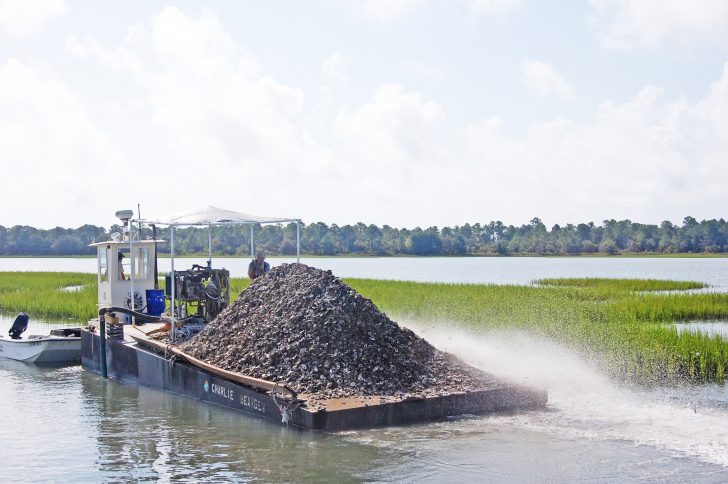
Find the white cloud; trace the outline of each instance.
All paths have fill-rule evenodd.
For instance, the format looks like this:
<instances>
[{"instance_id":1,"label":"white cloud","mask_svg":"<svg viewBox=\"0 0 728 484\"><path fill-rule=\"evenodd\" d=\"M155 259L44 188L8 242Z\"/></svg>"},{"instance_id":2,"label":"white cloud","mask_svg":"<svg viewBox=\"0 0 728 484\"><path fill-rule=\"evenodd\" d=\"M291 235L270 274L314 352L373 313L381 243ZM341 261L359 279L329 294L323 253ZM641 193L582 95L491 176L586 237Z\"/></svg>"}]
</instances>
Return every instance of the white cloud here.
<instances>
[{"instance_id":1,"label":"white cloud","mask_svg":"<svg viewBox=\"0 0 728 484\"><path fill-rule=\"evenodd\" d=\"M340 0L342 4L364 17L378 22L387 23L396 21L408 14L424 3L424 0Z\"/></svg>"},{"instance_id":2,"label":"white cloud","mask_svg":"<svg viewBox=\"0 0 728 484\"><path fill-rule=\"evenodd\" d=\"M522 0L466 0L466 3L470 10L477 14L492 15L500 14L520 7L522 3Z\"/></svg>"},{"instance_id":3,"label":"white cloud","mask_svg":"<svg viewBox=\"0 0 728 484\"><path fill-rule=\"evenodd\" d=\"M710 92L706 99L700 102L695 109L696 114L707 123L707 125L713 128L713 135L718 139L724 141L724 147L728 152L728 62L724 65L721 80L712 84Z\"/></svg>"},{"instance_id":4,"label":"white cloud","mask_svg":"<svg viewBox=\"0 0 728 484\"><path fill-rule=\"evenodd\" d=\"M100 125L111 126L123 149L124 158L143 172L145 179L157 181L153 189L126 193L131 202L146 200L157 214L176 211L181 206L197 206L204 201L191 199L180 188L204 179L206 203L244 208L254 213L290 213L298 195L306 192L300 181L302 173L316 175L326 168L329 158L326 148L316 144L303 121L304 97L301 89L280 82L264 71L253 56L233 41L214 12L207 10L196 16L190 16L173 7L168 7L145 22L130 28L125 40L120 45L106 45L91 37L69 36L66 47L89 71L105 77L104 68L113 71L114 96L95 99L89 108ZM86 165L82 171L87 186L93 186L94 166ZM100 198L99 204L107 203L110 214L114 205L124 204L120 197L115 200ZM270 186L278 176L283 178L274 196L270 196ZM158 190L167 191L167 195L160 198Z\"/></svg>"},{"instance_id":5,"label":"white cloud","mask_svg":"<svg viewBox=\"0 0 728 484\"><path fill-rule=\"evenodd\" d=\"M20 216L19 224L28 214L21 211L30 196L37 201L29 205L36 210L35 216L27 217L28 223L41 217L59 224L70 217L88 220L91 214L85 209L94 203L95 198L110 191L109 183L96 181L98 173L108 171L116 176L129 171L115 142L102 132L88 115L81 99L50 70L12 59L0 67L0 133L0 159L8 180L2 191L2 206L16 208ZM79 208L82 213L68 213Z\"/></svg>"},{"instance_id":6,"label":"white cloud","mask_svg":"<svg viewBox=\"0 0 728 484\"><path fill-rule=\"evenodd\" d=\"M339 0L339 2L363 17L381 23L392 23L405 17L426 4L429 0ZM461 0L472 13L478 15L499 15L518 8L522 5L522 0Z\"/></svg>"},{"instance_id":7,"label":"white cloud","mask_svg":"<svg viewBox=\"0 0 728 484\"><path fill-rule=\"evenodd\" d=\"M64 0L0 0L0 33L16 39L23 38L36 34L42 31L46 23L52 18L66 15L69 9Z\"/></svg>"},{"instance_id":8,"label":"white cloud","mask_svg":"<svg viewBox=\"0 0 728 484\"><path fill-rule=\"evenodd\" d=\"M351 63L351 59L337 50L323 62L322 67L323 74L327 81L340 85L348 83L350 80L348 69Z\"/></svg>"},{"instance_id":9,"label":"white cloud","mask_svg":"<svg viewBox=\"0 0 728 484\"><path fill-rule=\"evenodd\" d=\"M447 179L448 167L453 161L444 131L445 113L440 105L425 98L422 94L405 90L401 85L389 84L378 87L370 101L357 106L343 106L334 122L334 138L331 142L331 150L337 162L338 176L335 187L342 200L352 200L333 220L350 224L353 220L375 221L396 225L426 224L442 214L445 205L436 203L442 193L436 186Z\"/></svg>"},{"instance_id":10,"label":"white cloud","mask_svg":"<svg viewBox=\"0 0 728 484\"><path fill-rule=\"evenodd\" d=\"M356 108L343 107L335 122L335 131L342 149L346 151L348 159L357 159L359 166L370 168L405 169L409 166L415 169L438 158L440 150L433 147L438 137L438 131L444 118L444 112L438 104L425 100L421 93L405 92L401 85L389 84L379 87L372 100Z\"/></svg>"},{"instance_id":11,"label":"white cloud","mask_svg":"<svg viewBox=\"0 0 728 484\"><path fill-rule=\"evenodd\" d=\"M725 139L728 98L728 64L722 79L714 85L709 95L695 106L689 106L682 99L665 103L661 89L650 85L630 101L621 105L610 102L601 105L593 122L582 124L560 118L533 125L524 137L504 135L499 119L491 119L465 130L464 137L468 157L479 168L462 190L474 189L481 180L497 180L498 185L489 184L483 198L487 203L500 204L500 213L530 213L555 222L620 218L654 222L667 218L678 220L686 214L697 213L707 217L721 217L721 209L728 201L724 185L728 175L728 144Z\"/></svg>"},{"instance_id":12,"label":"white cloud","mask_svg":"<svg viewBox=\"0 0 728 484\"><path fill-rule=\"evenodd\" d=\"M540 61L532 61L527 59L522 61L521 68L524 84L541 96L550 96L554 95L564 100L572 100L574 96L573 89L555 70L550 64Z\"/></svg>"},{"instance_id":13,"label":"white cloud","mask_svg":"<svg viewBox=\"0 0 728 484\"><path fill-rule=\"evenodd\" d=\"M606 102L599 106L592 121L582 123L560 117L533 125L522 135L506 133L502 117L494 116L462 129L459 135L447 132L443 107L397 85L382 86L368 103L343 109L336 122L336 144L331 147L336 159L344 160L354 171L341 182L349 187L344 197L369 200L361 210L350 206L348 221L359 218L355 214L381 213L379 220L390 223L427 225L496 219L523 224L535 216L554 223L624 218L657 223L667 218L678 221L688 213L703 217L720 217L728 198L723 185L728 176L728 144L725 140L728 99L728 64L724 76L701 102L691 106L682 99L666 100L662 89L649 85L625 104Z\"/></svg>"},{"instance_id":14,"label":"white cloud","mask_svg":"<svg viewBox=\"0 0 728 484\"><path fill-rule=\"evenodd\" d=\"M440 102L401 84L379 85L366 101L344 104L334 97L323 116L308 102L301 87L274 78L253 55L234 41L211 10L193 16L171 7L130 28L125 39L113 44L89 36L69 36L66 45L74 60L63 60L86 75L72 83L44 65L13 60L0 65L0 144L0 164L15 177L0 193L0 205L18 207L0 223L54 224L111 223L113 210L141 203L150 217L210 203L265 215L279 215L341 223L361 221L401 226L450 224L497 219L512 223L526 222L534 216L557 223L625 217L640 221L680 220L686 213L699 217L719 216L728 202L724 182L728 177L728 66L699 103L666 99L663 90L649 85L627 103L602 102L589 123L560 118L534 124L524 134L510 134L505 128L506 112L470 126L454 126ZM567 96L573 92L547 63L524 63L524 76L546 95ZM323 72L346 75L346 57L335 52ZM53 203L49 208L37 201L19 206L29 186Z\"/></svg>"},{"instance_id":15,"label":"white cloud","mask_svg":"<svg viewBox=\"0 0 728 484\"><path fill-rule=\"evenodd\" d=\"M303 110L303 94L301 90L280 83L270 76L263 73L255 58L235 44L210 10L195 18L187 16L176 8L168 7L148 22L131 28L124 45L109 49L92 39L72 37L68 40L69 50L82 59L90 57L127 76L129 81L139 89L136 95L151 110L150 117L155 128L165 133L170 139L178 137L183 142L177 143L182 157L233 162L241 162L286 149L280 139L305 140L306 134L292 120Z\"/></svg>"},{"instance_id":16,"label":"white cloud","mask_svg":"<svg viewBox=\"0 0 728 484\"><path fill-rule=\"evenodd\" d=\"M404 67L408 70L419 76L437 81L441 80L443 76L443 70L439 65L429 64L416 60L411 59L404 61Z\"/></svg>"},{"instance_id":17,"label":"white cloud","mask_svg":"<svg viewBox=\"0 0 728 484\"><path fill-rule=\"evenodd\" d=\"M667 42L689 47L696 43L702 42L719 45L724 47L728 46L728 2L721 0L698 0L694 1L674 0L591 0L595 15L593 21L604 46L614 48L655 47Z\"/></svg>"}]
</instances>

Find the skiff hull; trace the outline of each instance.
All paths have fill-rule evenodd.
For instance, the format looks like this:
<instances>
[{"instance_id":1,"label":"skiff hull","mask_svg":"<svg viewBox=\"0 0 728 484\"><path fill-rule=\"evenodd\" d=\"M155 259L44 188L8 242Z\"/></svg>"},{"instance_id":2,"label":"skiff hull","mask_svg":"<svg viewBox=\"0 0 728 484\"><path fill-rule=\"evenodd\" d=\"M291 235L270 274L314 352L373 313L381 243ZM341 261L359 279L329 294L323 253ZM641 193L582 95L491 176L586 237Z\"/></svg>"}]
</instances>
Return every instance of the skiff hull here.
<instances>
[{"instance_id":1,"label":"skiff hull","mask_svg":"<svg viewBox=\"0 0 728 484\"><path fill-rule=\"evenodd\" d=\"M81 354L81 337L56 337L52 336L42 337L33 337L26 339L14 340L0 336L0 356L27 363L41 364L46 363L67 363L80 362Z\"/></svg>"}]
</instances>

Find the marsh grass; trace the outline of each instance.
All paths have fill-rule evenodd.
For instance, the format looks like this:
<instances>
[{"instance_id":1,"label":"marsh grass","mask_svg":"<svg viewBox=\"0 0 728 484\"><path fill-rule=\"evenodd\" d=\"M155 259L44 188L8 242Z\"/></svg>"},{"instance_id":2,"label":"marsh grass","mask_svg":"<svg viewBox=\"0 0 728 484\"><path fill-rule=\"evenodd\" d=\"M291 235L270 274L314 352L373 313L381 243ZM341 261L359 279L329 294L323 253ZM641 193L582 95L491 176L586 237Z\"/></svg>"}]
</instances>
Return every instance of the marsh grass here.
<instances>
[{"instance_id":1,"label":"marsh grass","mask_svg":"<svg viewBox=\"0 0 728 484\"><path fill-rule=\"evenodd\" d=\"M0 311L7 313L24 311L33 318L70 319L82 322L97 316L97 276L93 274L58 272L0 272ZM231 296L234 300L242 290L249 285L250 281L246 279L231 279ZM161 277L160 284L162 288L165 281ZM70 287L79 288L69 292Z\"/></svg>"},{"instance_id":2,"label":"marsh grass","mask_svg":"<svg viewBox=\"0 0 728 484\"><path fill-rule=\"evenodd\" d=\"M247 278L231 278L230 285L230 290L231 300L236 299L239 294L246 288L249 286L251 281Z\"/></svg>"},{"instance_id":3,"label":"marsh grass","mask_svg":"<svg viewBox=\"0 0 728 484\"><path fill-rule=\"evenodd\" d=\"M593 279L563 279L554 284L539 283L531 286L442 284L353 279L346 281L395 319L405 318L440 324L459 324L478 331L513 329L565 343L590 359L615 376L641 382L659 382L685 380L704 381L723 381L728 360L728 343L720 337L686 332L679 335L675 327L664 323L684 320L728 318L728 294L708 293L700 294L645 292L701 288L703 284L690 282Z\"/></svg>"},{"instance_id":4,"label":"marsh grass","mask_svg":"<svg viewBox=\"0 0 728 484\"><path fill-rule=\"evenodd\" d=\"M537 280L535 284L548 286L584 288L599 290L622 291L672 291L696 289L700 289L708 287L706 284L692 281L680 281L649 279L628 279L606 278L552 278Z\"/></svg>"},{"instance_id":5,"label":"marsh grass","mask_svg":"<svg viewBox=\"0 0 728 484\"><path fill-rule=\"evenodd\" d=\"M411 319L440 325L455 324L481 332L492 330L516 330L564 343L586 356L615 376L641 382L692 381L724 381L728 357L728 342L719 337L687 332L679 334L671 321L728 318L728 294L664 292L704 287L701 283L666 281L640 281L616 279L565 279L541 281L531 286L509 285L456 284L423 283L361 279L346 279L348 283L396 320ZM55 273L0 272L0 310L7 312L25 311L33 318L70 318L82 322L96 316L96 276L92 274ZM235 277L231 282L231 296L233 300L251 281ZM68 286L82 286L78 292L64 291Z\"/></svg>"},{"instance_id":6,"label":"marsh grass","mask_svg":"<svg viewBox=\"0 0 728 484\"><path fill-rule=\"evenodd\" d=\"M94 315L97 301L96 274L91 274L56 272L39 273L23 272L0 272L0 310L6 313L24 311L33 318L58 318L80 320L85 320ZM64 288L79 286L77 291L70 292Z\"/></svg>"}]
</instances>

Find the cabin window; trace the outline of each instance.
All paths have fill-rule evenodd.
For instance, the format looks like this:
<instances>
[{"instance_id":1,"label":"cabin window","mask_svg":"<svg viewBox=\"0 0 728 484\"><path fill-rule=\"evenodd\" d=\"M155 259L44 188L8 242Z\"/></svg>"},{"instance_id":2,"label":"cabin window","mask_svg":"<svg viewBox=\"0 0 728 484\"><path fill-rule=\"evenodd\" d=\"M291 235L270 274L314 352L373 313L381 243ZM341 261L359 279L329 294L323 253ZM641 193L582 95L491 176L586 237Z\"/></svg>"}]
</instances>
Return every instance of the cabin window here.
<instances>
[{"instance_id":1,"label":"cabin window","mask_svg":"<svg viewBox=\"0 0 728 484\"><path fill-rule=\"evenodd\" d=\"M135 279L147 279L150 275L150 251L148 247L140 247L135 249L135 259L136 271L134 274Z\"/></svg>"},{"instance_id":2,"label":"cabin window","mask_svg":"<svg viewBox=\"0 0 728 484\"><path fill-rule=\"evenodd\" d=\"M120 258L119 259L117 255L117 276L118 280L127 280L130 278L131 270L131 262L129 249L123 248L125 249L119 248L118 253L123 255L124 257Z\"/></svg>"},{"instance_id":3,"label":"cabin window","mask_svg":"<svg viewBox=\"0 0 728 484\"><path fill-rule=\"evenodd\" d=\"M98 248L98 274L100 282L106 282L108 279L108 250L105 248Z\"/></svg>"}]
</instances>

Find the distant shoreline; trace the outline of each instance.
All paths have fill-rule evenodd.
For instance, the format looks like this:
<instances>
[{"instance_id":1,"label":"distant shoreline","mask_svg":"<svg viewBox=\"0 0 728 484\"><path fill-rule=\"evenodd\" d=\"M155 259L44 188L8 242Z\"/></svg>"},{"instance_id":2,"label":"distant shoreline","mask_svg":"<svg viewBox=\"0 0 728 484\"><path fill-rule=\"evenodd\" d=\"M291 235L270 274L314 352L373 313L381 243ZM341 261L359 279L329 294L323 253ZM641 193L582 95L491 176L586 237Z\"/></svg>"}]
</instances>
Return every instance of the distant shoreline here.
<instances>
[{"instance_id":1,"label":"distant shoreline","mask_svg":"<svg viewBox=\"0 0 728 484\"><path fill-rule=\"evenodd\" d=\"M552 258L556 259L573 258L728 258L728 252L720 253L689 253L625 253L617 254L595 253L573 254L531 254L527 253L502 255L498 254L439 255L418 255L408 254L386 255L352 254L326 255L301 254L300 258L315 259L348 259L395 258L421 258L425 259L438 258ZM26 258L47 259L95 259L96 255L81 254L77 255L0 255L0 259L22 259ZM242 259L250 258L250 254L232 255L221 255L212 253L212 257L216 259ZM208 253L175 255L175 258L208 258ZM295 258L295 255L268 255L267 259L288 259ZM170 254L159 254L160 259L170 259Z\"/></svg>"}]
</instances>

